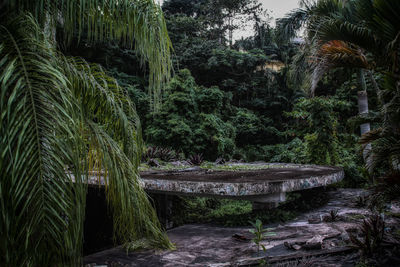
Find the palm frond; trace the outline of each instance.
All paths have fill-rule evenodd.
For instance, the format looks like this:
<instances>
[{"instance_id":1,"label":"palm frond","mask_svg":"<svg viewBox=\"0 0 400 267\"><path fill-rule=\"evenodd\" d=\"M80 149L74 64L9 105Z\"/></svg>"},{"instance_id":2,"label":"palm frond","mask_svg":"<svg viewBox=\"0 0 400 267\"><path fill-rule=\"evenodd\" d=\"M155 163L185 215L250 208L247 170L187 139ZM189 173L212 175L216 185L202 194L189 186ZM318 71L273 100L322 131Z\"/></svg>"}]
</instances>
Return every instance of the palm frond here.
<instances>
[{"instance_id":1,"label":"palm frond","mask_svg":"<svg viewBox=\"0 0 400 267\"><path fill-rule=\"evenodd\" d=\"M359 142L365 145L374 141L380 138L382 134L382 128L379 128L372 130L362 135L362 136Z\"/></svg>"},{"instance_id":2,"label":"palm frond","mask_svg":"<svg viewBox=\"0 0 400 267\"><path fill-rule=\"evenodd\" d=\"M380 36L384 41L389 42L393 41L400 31L400 27L399 23L400 19L400 2L395 0L377 0L372 2L373 8L371 9L375 11L372 17L371 27L377 31L376 34ZM364 0L359 3L364 5L365 0Z\"/></svg>"},{"instance_id":3,"label":"palm frond","mask_svg":"<svg viewBox=\"0 0 400 267\"><path fill-rule=\"evenodd\" d=\"M366 57L360 50L353 47L347 43L342 41L335 40L326 43L321 46L318 52L320 56L328 59L328 61L338 67L345 67L343 66L351 67L368 69L370 66L368 62Z\"/></svg>"},{"instance_id":4,"label":"palm frond","mask_svg":"<svg viewBox=\"0 0 400 267\"><path fill-rule=\"evenodd\" d=\"M72 90L75 98L84 112L85 138L89 148L89 158L96 162L89 162L90 170L104 173L106 181L106 196L113 214L115 236L118 240L126 243L141 238L147 238L151 240L157 240L160 247L168 248L172 247L166 235L161 229L156 215L140 183L139 175L137 171L141 156L142 146L140 132L140 124L133 105L123 90L114 79L110 77L97 65L90 65L82 59L70 58L65 58L61 64L72 84Z\"/></svg>"},{"instance_id":5,"label":"palm frond","mask_svg":"<svg viewBox=\"0 0 400 267\"><path fill-rule=\"evenodd\" d=\"M289 69L288 76L290 82L296 85L299 85L308 90L310 87L310 71L312 62L309 59L311 52L311 46L308 44L302 46L294 57Z\"/></svg>"},{"instance_id":6,"label":"palm frond","mask_svg":"<svg viewBox=\"0 0 400 267\"><path fill-rule=\"evenodd\" d=\"M42 28L48 28L55 29L55 25L59 25L63 32L66 43L70 42L75 35L81 36L85 32L90 43L114 40L125 46L135 49L142 57L142 64L148 63L149 69L149 86L153 107L157 108L158 104L160 103L161 89L164 83L169 79L171 70L171 61L170 54L172 49L172 45L168 35L165 20L160 6L152 0L83 0L79 1L51 0L40 0L36 1L26 0L17 0L13 1L6 1L6 5L7 13L17 12L18 13L31 12L38 21Z\"/></svg>"},{"instance_id":7,"label":"palm frond","mask_svg":"<svg viewBox=\"0 0 400 267\"><path fill-rule=\"evenodd\" d=\"M367 69L371 67L365 55L360 50L345 42L337 40L333 40L335 41L330 41L319 46L316 51L314 56L312 56L313 64L314 68L312 76L311 85L311 94L313 95L318 83L322 77L329 69L343 67Z\"/></svg>"},{"instance_id":8,"label":"palm frond","mask_svg":"<svg viewBox=\"0 0 400 267\"><path fill-rule=\"evenodd\" d=\"M382 115L380 129L376 131L370 131L361 138L361 142L366 145L372 142L372 150L369 148L369 157L366 161L370 169L377 167L390 168L398 170L400 166L400 146L398 140L400 140L400 96L399 91L400 25L400 2L396 0L359 0L355 1L335 0L308 1L304 0L303 5L309 14L307 16L307 28L309 49L311 53L311 63L307 65L313 72L311 79L311 94L323 74L331 68L341 67L360 68L360 77L362 77L363 69L368 69L370 79L377 93ZM384 78L384 82L378 85L373 76L372 71L380 73ZM365 91L365 82L361 80L361 85ZM301 66L307 61L301 60Z\"/></svg>"},{"instance_id":9,"label":"palm frond","mask_svg":"<svg viewBox=\"0 0 400 267\"><path fill-rule=\"evenodd\" d=\"M1 121L0 132L1 136L0 147L0 203L1 207L0 232L0 261L7 266L45 266L50 264L71 265L79 264L81 249L84 211L85 185L78 180L75 184L66 172L66 166L74 166L72 171L77 178L82 175L78 157L75 152L80 150L80 141L77 120L78 116L71 92L68 88L68 80L54 62L55 51L31 16L24 16L7 22L0 26L0 72L1 94L0 107ZM36 251L49 251L45 255Z\"/></svg>"},{"instance_id":10,"label":"palm frond","mask_svg":"<svg viewBox=\"0 0 400 267\"><path fill-rule=\"evenodd\" d=\"M32 16L22 16L0 25L0 78L1 88L0 113L1 119L0 138L0 261L8 266L79 266L82 245L86 190L90 170L104 171L107 182L107 197L114 216L115 235L118 240L126 243L142 237L157 241L160 247L172 247L166 235L161 229L155 213L141 185L137 169L140 159L141 145L140 124L133 106L123 89L97 65L91 65L83 60L64 57L55 51L55 44L51 42Z\"/></svg>"},{"instance_id":11,"label":"palm frond","mask_svg":"<svg viewBox=\"0 0 400 267\"><path fill-rule=\"evenodd\" d=\"M351 43L371 52L378 54L382 53L382 43L376 39L372 30L362 25L358 25L347 21L328 18L321 21L318 30L319 39L326 41L339 40Z\"/></svg>"},{"instance_id":12,"label":"palm frond","mask_svg":"<svg viewBox=\"0 0 400 267\"><path fill-rule=\"evenodd\" d=\"M308 13L306 9L299 8L291 11L283 18L277 20L277 35L278 39L282 42L284 41L288 41L293 38L296 37L301 28L304 26L310 14Z\"/></svg>"}]
</instances>

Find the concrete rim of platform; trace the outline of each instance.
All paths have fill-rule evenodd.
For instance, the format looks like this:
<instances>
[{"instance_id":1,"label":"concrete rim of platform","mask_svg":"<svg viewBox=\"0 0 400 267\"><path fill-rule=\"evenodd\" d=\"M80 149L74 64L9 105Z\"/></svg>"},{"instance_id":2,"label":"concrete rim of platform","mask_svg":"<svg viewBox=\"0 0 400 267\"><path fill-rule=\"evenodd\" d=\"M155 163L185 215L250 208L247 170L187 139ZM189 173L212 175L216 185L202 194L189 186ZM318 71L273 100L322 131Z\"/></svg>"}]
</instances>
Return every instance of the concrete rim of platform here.
<instances>
[{"instance_id":1,"label":"concrete rim of platform","mask_svg":"<svg viewBox=\"0 0 400 267\"><path fill-rule=\"evenodd\" d=\"M198 171L188 172L175 171L163 172L162 171L142 174L142 181L145 189L150 192L171 194L230 197L243 199L276 194L307 189L324 186L341 181L344 177L344 172L342 168L338 167L313 165L272 163L273 164L264 164L270 167L258 170L249 170L230 172L224 172L224 176L234 175L238 176L243 175L243 180L234 182L228 181L209 181L193 180L195 175L198 175ZM298 177L283 179L263 179L262 176L256 180L246 181L246 176L256 175L260 172L276 171L290 169L299 173ZM221 171L217 171L207 174L211 180L213 176L221 175ZM180 175L179 179L174 180L172 175ZM315 169L315 173L309 172ZM207 172L207 169L200 172ZM186 181L185 176L189 178Z\"/></svg>"}]
</instances>

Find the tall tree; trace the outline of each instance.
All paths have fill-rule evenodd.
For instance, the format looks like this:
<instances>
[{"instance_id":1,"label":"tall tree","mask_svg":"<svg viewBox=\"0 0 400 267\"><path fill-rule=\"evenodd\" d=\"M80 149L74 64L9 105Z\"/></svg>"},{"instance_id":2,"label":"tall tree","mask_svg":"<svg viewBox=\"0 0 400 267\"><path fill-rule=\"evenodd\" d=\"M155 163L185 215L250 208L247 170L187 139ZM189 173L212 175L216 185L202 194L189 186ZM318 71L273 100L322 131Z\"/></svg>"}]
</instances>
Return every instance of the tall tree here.
<instances>
[{"instance_id":1,"label":"tall tree","mask_svg":"<svg viewBox=\"0 0 400 267\"><path fill-rule=\"evenodd\" d=\"M210 1L209 10L210 21L216 25L220 35L220 39L221 43L225 36L226 31L228 36L228 42L230 48L233 44L233 35L234 31L245 26L247 22L253 19L253 14L259 12L261 9L261 3L255 0L218 0L214 1Z\"/></svg>"},{"instance_id":2,"label":"tall tree","mask_svg":"<svg viewBox=\"0 0 400 267\"><path fill-rule=\"evenodd\" d=\"M198 18L202 18L205 24L205 27L208 27L211 34L210 39L218 40L220 44L225 44L226 40L231 48L233 44L233 35L234 31L247 25L247 22L253 19L255 13L259 13L261 9L261 4L256 0L194 0L196 1L188 0L168 0L163 3L163 10L169 15L174 15L183 14L189 17Z\"/></svg>"}]
</instances>

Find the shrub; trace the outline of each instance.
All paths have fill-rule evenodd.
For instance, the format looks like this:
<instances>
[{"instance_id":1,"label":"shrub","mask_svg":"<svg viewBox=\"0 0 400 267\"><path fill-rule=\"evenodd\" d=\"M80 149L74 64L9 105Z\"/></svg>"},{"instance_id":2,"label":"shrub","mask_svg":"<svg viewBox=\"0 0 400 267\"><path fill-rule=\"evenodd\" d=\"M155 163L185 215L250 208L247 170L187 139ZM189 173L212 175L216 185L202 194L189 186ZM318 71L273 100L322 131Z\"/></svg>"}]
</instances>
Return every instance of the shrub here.
<instances>
[{"instance_id":1,"label":"shrub","mask_svg":"<svg viewBox=\"0 0 400 267\"><path fill-rule=\"evenodd\" d=\"M380 215L373 215L368 219L363 221L360 227L360 230L362 234L362 239L360 239L354 235L350 233L350 239L353 245L358 248L361 252L363 256L368 257L372 257L377 251L380 247L384 237L384 233L385 223Z\"/></svg>"},{"instance_id":2,"label":"shrub","mask_svg":"<svg viewBox=\"0 0 400 267\"><path fill-rule=\"evenodd\" d=\"M148 114L144 134L148 142L157 145L168 146L183 152L186 156L196 153L202 153L207 160L214 160L218 157L231 158L236 148L235 143L235 129L230 123L223 119L221 114L224 103L224 93L216 87L206 88L197 85L188 70L181 70L170 82L167 87L164 100L159 111Z\"/></svg>"},{"instance_id":3,"label":"shrub","mask_svg":"<svg viewBox=\"0 0 400 267\"><path fill-rule=\"evenodd\" d=\"M203 158L202 154L193 154L195 155L191 155L188 160L187 160L189 164L198 166L202 164L203 162Z\"/></svg>"}]
</instances>

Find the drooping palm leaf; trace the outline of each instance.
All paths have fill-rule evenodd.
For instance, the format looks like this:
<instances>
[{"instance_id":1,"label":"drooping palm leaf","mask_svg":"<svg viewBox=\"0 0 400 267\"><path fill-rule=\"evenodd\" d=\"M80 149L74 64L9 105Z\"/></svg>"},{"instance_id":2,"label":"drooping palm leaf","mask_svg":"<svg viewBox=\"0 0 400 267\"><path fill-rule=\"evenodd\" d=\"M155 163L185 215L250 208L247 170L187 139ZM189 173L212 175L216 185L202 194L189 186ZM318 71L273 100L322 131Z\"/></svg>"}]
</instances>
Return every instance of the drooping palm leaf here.
<instances>
[{"instance_id":1,"label":"drooping palm leaf","mask_svg":"<svg viewBox=\"0 0 400 267\"><path fill-rule=\"evenodd\" d=\"M335 40L326 43L321 46L318 52L321 55L319 56L327 58L332 64L334 64L339 67L348 66L356 67L365 69L369 68L369 64L366 57L360 50L353 47L347 43L342 41Z\"/></svg>"},{"instance_id":2,"label":"drooping palm leaf","mask_svg":"<svg viewBox=\"0 0 400 267\"><path fill-rule=\"evenodd\" d=\"M281 42L286 41L288 41L296 36L303 26L304 26L308 19L310 14L308 13L306 9L298 8L300 9L297 9L293 10L289 13L283 18L277 20L277 28L278 38Z\"/></svg>"},{"instance_id":3,"label":"drooping palm leaf","mask_svg":"<svg viewBox=\"0 0 400 267\"><path fill-rule=\"evenodd\" d=\"M294 84L301 85L302 90L306 88L309 89L310 87L311 75L310 73L312 62L310 59L310 54L312 53L310 45L307 44L302 46L293 58L289 71L288 75L289 80Z\"/></svg>"},{"instance_id":4,"label":"drooping palm leaf","mask_svg":"<svg viewBox=\"0 0 400 267\"><path fill-rule=\"evenodd\" d=\"M312 95L313 95L318 83L322 77L329 69L342 67L357 68L367 69L370 68L370 64L365 56L360 49L357 49L351 45L343 41L335 40L324 43L319 46L314 55L312 64L314 69L313 71L310 90Z\"/></svg>"},{"instance_id":5,"label":"drooping palm leaf","mask_svg":"<svg viewBox=\"0 0 400 267\"><path fill-rule=\"evenodd\" d=\"M324 19L320 24L318 35L319 39L327 42L334 40L339 40L351 43L369 51L377 53L382 53L382 49L378 49L382 44L374 37L374 33L371 29L367 28L363 25L353 23L343 19Z\"/></svg>"},{"instance_id":6,"label":"drooping palm leaf","mask_svg":"<svg viewBox=\"0 0 400 267\"><path fill-rule=\"evenodd\" d=\"M141 147L140 124L132 104L114 79L106 75L104 71L97 65L91 65L80 59L69 58L62 61L67 76L72 83L72 90L75 98L84 113L85 139L88 143L90 158L97 161L97 164L89 163L91 171L104 172L106 183L106 196L113 213L115 237L119 240L125 242L133 241L135 239L146 237L152 240L158 240L160 247L172 247L164 233L160 230L160 226L155 213L141 185L137 169L140 162L142 148Z\"/></svg>"},{"instance_id":7,"label":"drooping palm leaf","mask_svg":"<svg viewBox=\"0 0 400 267\"><path fill-rule=\"evenodd\" d=\"M152 96L155 109L160 101L161 87L169 79L171 68L171 63L170 54L172 47L167 31L166 25L161 8L152 0L83 0L79 1L71 0L14 0L12 1L6 1L5 9L7 9L6 14L15 13L31 12L38 21L41 26L49 31L54 31L57 25L61 28L64 35L65 42L70 42L73 36L85 33L89 42L100 42L114 40L125 46L135 49L142 57L142 63L147 62L149 67L149 91Z\"/></svg>"},{"instance_id":8,"label":"drooping palm leaf","mask_svg":"<svg viewBox=\"0 0 400 267\"><path fill-rule=\"evenodd\" d=\"M171 247L167 237L161 229L154 211L140 184L137 169L139 163L141 147L140 125L133 107L121 87L98 66L89 64L82 60L63 57L54 50L55 45L51 43L31 16L24 16L8 21L0 26L0 59L1 109L0 172L0 214L0 261L8 266L44 266L63 265L78 266L80 260L87 177L92 170L105 171L107 183L107 197L114 216L115 236L119 241L127 242L144 237L157 241L160 247Z\"/></svg>"},{"instance_id":9,"label":"drooping palm leaf","mask_svg":"<svg viewBox=\"0 0 400 267\"><path fill-rule=\"evenodd\" d=\"M81 252L85 191L85 185L79 181L74 184L66 171L66 166L75 166L71 170L77 177L82 175L78 156L80 143L77 121L78 115L72 94L68 87L68 80L54 62L55 52L32 17L27 16L9 21L0 26L0 79L1 89L0 112L1 116L0 137L0 214L0 262L6 266L45 266L50 264L65 264L76 265ZM37 253L47 251L49 253Z\"/></svg>"}]
</instances>

